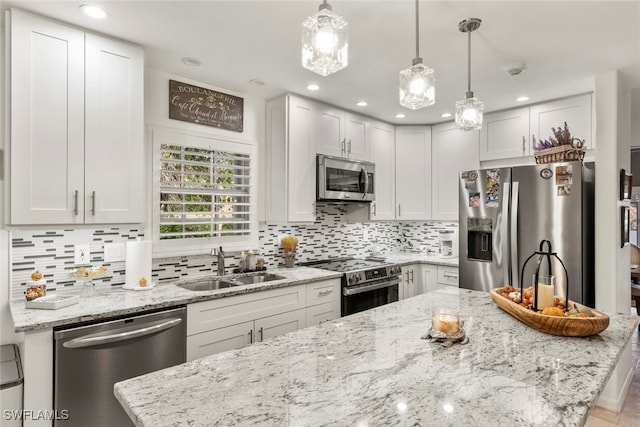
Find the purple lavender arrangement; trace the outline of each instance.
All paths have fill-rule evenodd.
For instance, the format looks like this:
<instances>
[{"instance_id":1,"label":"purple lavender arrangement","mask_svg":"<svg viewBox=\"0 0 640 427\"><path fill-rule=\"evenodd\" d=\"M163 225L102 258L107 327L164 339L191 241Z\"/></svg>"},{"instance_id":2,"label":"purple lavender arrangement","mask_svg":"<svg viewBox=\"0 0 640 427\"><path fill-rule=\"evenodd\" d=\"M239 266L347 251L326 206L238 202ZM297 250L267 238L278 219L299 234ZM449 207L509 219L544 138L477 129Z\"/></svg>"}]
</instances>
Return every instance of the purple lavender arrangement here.
<instances>
[{"instance_id":1,"label":"purple lavender arrangement","mask_svg":"<svg viewBox=\"0 0 640 427\"><path fill-rule=\"evenodd\" d=\"M580 140L580 139L572 136L570 132L568 127L567 122L564 122L564 126L557 129L552 127L552 131L554 136L552 136L547 140L542 139L537 142L535 146L535 150L537 151L555 147L563 145L571 145L577 148L582 148L584 144L584 140Z\"/></svg>"}]
</instances>

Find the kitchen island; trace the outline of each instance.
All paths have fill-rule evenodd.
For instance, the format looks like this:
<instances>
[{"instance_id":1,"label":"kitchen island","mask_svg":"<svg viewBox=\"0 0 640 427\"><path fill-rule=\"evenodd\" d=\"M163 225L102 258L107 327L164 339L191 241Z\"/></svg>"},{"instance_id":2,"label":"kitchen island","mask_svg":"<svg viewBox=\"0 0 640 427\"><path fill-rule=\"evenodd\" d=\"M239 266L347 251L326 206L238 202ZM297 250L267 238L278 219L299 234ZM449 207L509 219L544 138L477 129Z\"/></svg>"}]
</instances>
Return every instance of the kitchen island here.
<instances>
[{"instance_id":1,"label":"kitchen island","mask_svg":"<svg viewBox=\"0 0 640 427\"><path fill-rule=\"evenodd\" d=\"M271 425L276 426L354 425L523 426L582 426L613 370L637 323L637 317L613 314L609 327L599 335L588 338L564 338L543 334L524 325L495 306L487 293L452 288L432 292L302 330L244 348L207 357L118 383L114 387L115 395L137 426ZM448 347L421 339L431 325L431 312L434 307L458 308L470 343Z\"/></svg>"}]
</instances>

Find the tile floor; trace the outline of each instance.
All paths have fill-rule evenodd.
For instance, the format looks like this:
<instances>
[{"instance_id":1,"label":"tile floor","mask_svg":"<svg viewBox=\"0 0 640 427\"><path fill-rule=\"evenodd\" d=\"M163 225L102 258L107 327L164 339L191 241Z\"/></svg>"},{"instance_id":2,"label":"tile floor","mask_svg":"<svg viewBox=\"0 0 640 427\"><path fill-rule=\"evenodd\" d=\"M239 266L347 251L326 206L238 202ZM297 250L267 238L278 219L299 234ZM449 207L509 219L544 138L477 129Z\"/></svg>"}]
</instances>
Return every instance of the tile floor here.
<instances>
[{"instance_id":1,"label":"tile floor","mask_svg":"<svg viewBox=\"0 0 640 427\"><path fill-rule=\"evenodd\" d=\"M584 427L640 427L640 330L636 330L632 338L633 367L635 365L635 374L626 399L620 414L597 407L593 409ZM636 314L634 308L632 314Z\"/></svg>"}]
</instances>

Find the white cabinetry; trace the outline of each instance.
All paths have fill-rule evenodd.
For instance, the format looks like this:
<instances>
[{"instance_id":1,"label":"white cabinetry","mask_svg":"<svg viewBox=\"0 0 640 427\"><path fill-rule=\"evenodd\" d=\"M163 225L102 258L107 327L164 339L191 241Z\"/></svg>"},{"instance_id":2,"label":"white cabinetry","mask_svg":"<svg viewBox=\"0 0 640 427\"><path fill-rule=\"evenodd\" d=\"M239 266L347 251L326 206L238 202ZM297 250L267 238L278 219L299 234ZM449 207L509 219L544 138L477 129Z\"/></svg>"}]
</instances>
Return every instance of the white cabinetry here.
<instances>
[{"instance_id":1,"label":"white cabinetry","mask_svg":"<svg viewBox=\"0 0 640 427\"><path fill-rule=\"evenodd\" d=\"M11 128L10 146L11 176L11 224L56 224L141 222L143 218L143 180L144 124L143 117L144 53L139 47L85 33L48 20L13 10L11 14Z\"/></svg>"},{"instance_id":2,"label":"white cabinetry","mask_svg":"<svg viewBox=\"0 0 640 427\"><path fill-rule=\"evenodd\" d=\"M451 286L458 287L459 285L458 281L459 275L459 268L451 266L438 266L437 271L438 277L437 281L438 283L438 287L445 286Z\"/></svg>"},{"instance_id":3,"label":"white cabinetry","mask_svg":"<svg viewBox=\"0 0 640 427\"><path fill-rule=\"evenodd\" d=\"M421 264L421 269L422 283L423 293L429 292L437 289L438 275L438 266L430 264Z\"/></svg>"},{"instance_id":4,"label":"white cabinetry","mask_svg":"<svg viewBox=\"0 0 640 427\"><path fill-rule=\"evenodd\" d=\"M317 153L360 160L369 161L368 126L368 118L340 110L334 107L322 104L317 104L317 114L316 118L317 134Z\"/></svg>"},{"instance_id":5,"label":"white cabinetry","mask_svg":"<svg viewBox=\"0 0 640 427\"><path fill-rule=\"evenodd\" d=\"M404 220L426 220L431 219L431 128L424 126L402 126L396 128L396 218Z\"/></svg>"},{"instance_id":6,"label":"white cabinetry","mask_svg":"<svg viewBox=\"0 0 640 427\"><path fill-rule=\"evenodd\" d=\"M443 220L458 220L458 203L459 171L479 169L479 131L461 131L456 128L455 122L436 125L432 127L433 146L432 153L432 171L431 178L433 199L432 206L433 214L430 219Z\"/></svg>"},{"instance_id":7,"label":"white cabinetry","mask_svg":"<svg viewBox=\"0 0 640 427\"><path fill-rule=\"evenodd\" d=\"M529 107L525 107L488 114L484 116L484 122L480 134L480 161L520 157L533 155L529 131Z\"/></svg>"},{"instance_id":8,"label":"white cabinetry","mask_svg":"<svg viewBox=\"0 0 640 427\"><path fill-rule=\"evenodd\" d=\"M395 211L395 131L393 126L380 122L372 122L370 128L370 142L371 160L375 165L374 185L375 197L375 201L370 204L370 220L392 220L396 218Z\"/></svg>"},{"instance_id":9,"label":"white cabinetry","mask_svg":"<svg viewBox=\"0 0 640 427\"><path fill-rule=\"evenodd\" d=\"M314 326L327 321L340 317L341 305L341 284L340 279L328 280L310 283L306 285L306 327Z\"/></svg>"},{"instance_id":10,"label":"white cabinetry","mask_svg":"<svg viewBox=\"0 0 640 427\"><path fill-rule=\"evenodd\" d=\"M405 299L423 293L420 281L420 268L418 264L413 265L401 266L401 273L399 289L399 299Z\"/></svg>"},{"instance_id":11,"label":"white cabinetry","mask_svg":"<svg viewBox=\"0 0 640 427\"><path fill-rule=\"evenodd\" d=\"M552 134L551 128L561 128L566 121L572 136L585 140L585 148L591 149L596 148L592 136L592 98L591 94L577 96L534 105L530 109L530 133L534 136L536 140L543 139L549 139Z\"/></svg>"},{"instance_id":12,"label":"white cabinetry","mask_svg":"<svg viewBox=\"0 0 640 427\"><path fill-rule=\"evenodd\" d=\"M265 217L269 221L312 222L315 220L316 178L315 152L316 142L315 126L316 106L312 101L290 95L268 102L266 112L267 117L266 130L266 210Z\"/></svg>"}]
</instances>

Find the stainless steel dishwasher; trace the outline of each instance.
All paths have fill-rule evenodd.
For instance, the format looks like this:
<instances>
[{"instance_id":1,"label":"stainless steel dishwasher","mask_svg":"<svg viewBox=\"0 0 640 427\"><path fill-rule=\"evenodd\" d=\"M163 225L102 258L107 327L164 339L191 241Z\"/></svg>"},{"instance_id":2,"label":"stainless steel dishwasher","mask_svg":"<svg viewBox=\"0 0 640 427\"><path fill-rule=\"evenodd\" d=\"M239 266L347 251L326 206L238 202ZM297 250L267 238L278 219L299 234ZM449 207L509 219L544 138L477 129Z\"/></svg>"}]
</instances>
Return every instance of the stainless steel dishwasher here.
<instances>
[{"instance_id":1,"label":"stainless steel dishwasher","mask_svg":"<svg viewBox=\"0 0 640 427\"><path fill-rule=\"evenodd\" d=\"M54 409L68 411L68 418L54 422L56 426L108 427L133 425L113 393L113 386L116 382L186 362L186 307L171 309L75 327L54 328Z\"/></svg>"}]
</instances>

